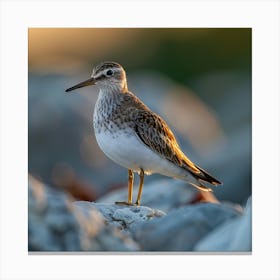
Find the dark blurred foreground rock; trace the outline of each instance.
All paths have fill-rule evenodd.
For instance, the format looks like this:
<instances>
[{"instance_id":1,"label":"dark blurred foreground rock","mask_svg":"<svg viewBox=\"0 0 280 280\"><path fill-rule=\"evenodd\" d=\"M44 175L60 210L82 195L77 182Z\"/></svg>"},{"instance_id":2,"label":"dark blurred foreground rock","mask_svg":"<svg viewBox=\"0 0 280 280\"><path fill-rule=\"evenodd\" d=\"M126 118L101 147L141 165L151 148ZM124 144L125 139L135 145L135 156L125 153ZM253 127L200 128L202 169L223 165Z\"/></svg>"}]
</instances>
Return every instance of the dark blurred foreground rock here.
<instances>
[{"instance_id":1,"label":"dark blurred foreground rock","mask_svg":"<svg viewBox=\"0 0 280 280\"><path fill-rule=\"evenodd\" d=\"M251 220L250 203L249 201L244 215L236 205L228 203L198 203L192 204L195 198L195 192L192 188L184 187L173 180L162 181L145 186L143 196L143 204L149 206L123 206L114 204L115 198L125 199L124 195L126 190L112 193L98 203L82 201L74 201L67 194L52 189L30 176L29 181L29 201L28 244L29 251L160 251L251 251ZM158 209L152 208L153 203Z\"/></svg>"},{"instance_id":2,"label":"dark blurred foreground rock","mask_svg":"<svg viewBox=\"0 0 280 280\"><path fill-rule=\"evenodd\" d=\"M65 194L51 189L41 183L33 178L29 176L28 229L28 247L29 251L130 251L139 250L139 246L126 233L121 233L119 229L113 226L106 225L103 217L99 211L94 207L89 206L86 211L82 211L73 205L72 199Z\"/></svg>"},{"instance_id":3,"label":"dark blurred foreground rock","mask_svg":"<svg viewBox=\"0 0 280 280\"><path fill-rule=\"evenodd\" d=\"M229 251L235 252L248 251L252 251L252 240L251 236L252 232L252 226L251 222L252 218L252 207L251 198L249 198L243 215L232 220L230 220L222 224L210 233L197 244L194 249L196 251L208 252L215 251Z\"/></svg>"}]
</instances>

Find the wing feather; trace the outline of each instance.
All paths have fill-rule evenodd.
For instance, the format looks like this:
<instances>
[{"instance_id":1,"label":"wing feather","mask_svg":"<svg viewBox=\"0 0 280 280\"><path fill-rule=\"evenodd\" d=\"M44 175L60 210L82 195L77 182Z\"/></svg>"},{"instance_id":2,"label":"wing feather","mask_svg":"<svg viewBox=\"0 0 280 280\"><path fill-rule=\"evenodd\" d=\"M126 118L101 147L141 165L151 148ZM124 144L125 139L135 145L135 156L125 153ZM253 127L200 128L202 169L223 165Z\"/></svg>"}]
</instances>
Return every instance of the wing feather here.
<instances>
[{"instance_id":1,"label":"wing feather","mask_svg":"<svg viewBox=\"0 0 280 280\"><path fill-rule=\"evenodd\" d=\"M167 159L175 164L180 167L186 168L191 172L195 174L199 174L200 170L196 166L196 165L189 160L184 154L181 150L174 135L164 120L159 116L155 114L150 111L145 111L139 110L134 120L135 124L135 130L139 138L151 149L156 152L162 157Z\"/></svg>"}]
</instances>

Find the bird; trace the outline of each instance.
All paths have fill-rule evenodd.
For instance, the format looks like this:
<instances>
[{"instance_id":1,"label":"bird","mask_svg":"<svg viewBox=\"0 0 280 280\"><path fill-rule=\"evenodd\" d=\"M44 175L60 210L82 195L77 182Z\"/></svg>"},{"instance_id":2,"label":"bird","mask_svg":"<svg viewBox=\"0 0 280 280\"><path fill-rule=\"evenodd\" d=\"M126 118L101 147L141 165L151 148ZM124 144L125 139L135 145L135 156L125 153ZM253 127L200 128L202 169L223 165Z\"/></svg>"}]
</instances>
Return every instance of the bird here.
<instances>
[{"instance_id":1,"label":"bird","mask_svg":"<svg viewBox=\"0 0 280 280\"><path fill-rule=\"evenodd\" d=\"M181 149L173 133L163 118L154 112L146 105L134 94L128 90L127 80L125 71L121 64L111 61L105 61L94 67L90 78L71 87L64 91L68 92L88 86L94 86L98 87L99 91L93 114L93 124L96 140L101 150L114 162L128 170L128 190L127 201L114 202L118 204L133 206L139 206L141 199L144 180L144 176L155 173L184 181L203 192L213 192L212 188L207 187L205 183L215 186L223 184L206 171L191 161L184 153ZM136 202L133 204L133 187L134 173L138 173L140 177Z\"/></svg>"}]
</instances>

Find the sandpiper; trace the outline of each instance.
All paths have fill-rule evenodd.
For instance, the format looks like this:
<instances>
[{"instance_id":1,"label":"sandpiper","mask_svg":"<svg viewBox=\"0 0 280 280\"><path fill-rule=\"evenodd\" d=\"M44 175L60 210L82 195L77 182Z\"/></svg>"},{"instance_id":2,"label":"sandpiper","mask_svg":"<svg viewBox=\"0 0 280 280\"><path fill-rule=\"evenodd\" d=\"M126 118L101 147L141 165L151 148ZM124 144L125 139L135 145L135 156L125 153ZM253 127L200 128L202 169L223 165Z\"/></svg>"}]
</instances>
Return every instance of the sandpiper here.
<instances>
[{"instance_id":1,"label":"sandpiper","mask_svg":"<svg viewBox=\"0 0 280 280\"><path fill-rule=\"evenodd\" d=\"M125 70L119 63L113 62L103 62L94 68L90 79L87 80L67 89L66 92L87 86L94 85L99 86L99 95L95 107L93 118L93 125L97 142L102 151L111 159L118 164L128 169L128 200L124 202L116 202L116 203L128 205L140 205L144 176L146 174L158 173L167 176L183 180L202 191L212 191L212 189L202 184L204 181L213 185L220 185L221 183L204 170L192 162L181 150L173 133L164 120L158 115L150 110L143 102L132 93L128 89ZM136 203L132 203L133 184L134 172L137 172L140 176L139 188Z\"/></svg>"}]
</instances>

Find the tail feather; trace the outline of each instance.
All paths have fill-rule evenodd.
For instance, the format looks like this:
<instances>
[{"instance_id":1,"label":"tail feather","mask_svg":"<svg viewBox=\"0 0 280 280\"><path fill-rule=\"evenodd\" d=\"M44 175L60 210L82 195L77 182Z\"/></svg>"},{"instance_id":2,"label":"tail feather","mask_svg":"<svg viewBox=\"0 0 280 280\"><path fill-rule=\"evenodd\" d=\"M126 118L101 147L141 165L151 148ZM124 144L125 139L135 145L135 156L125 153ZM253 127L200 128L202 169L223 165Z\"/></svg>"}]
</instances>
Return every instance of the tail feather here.
<instances>
[{"instance_id":1,"label":"tail feather","mask_svg":"<svg viewBox=\"0 0 280 280\"><path fill-rule=\"evenodd\" d=\"M195 166L199 169L200 173L196 174L194 174L197 178L204 181L216 186L219 185L223 184L222 183L216 179L204 170L198 166Z\"/></svg>"},{"instance_id":2,"label":"tail feather","mask_svg":"<svg viewBox=\"0 0 280 280\"><path fill-rule=\"evenodd\" d=\"M223 184L221 182L212 176L206 171L193 163L184 155L183 156L183 161L181 166L185 169L187 169L193 176L197 181L201 180L211 184L215 186ZM204 186L201 187L204 188Z\"/></svg>"}]
</instances>

